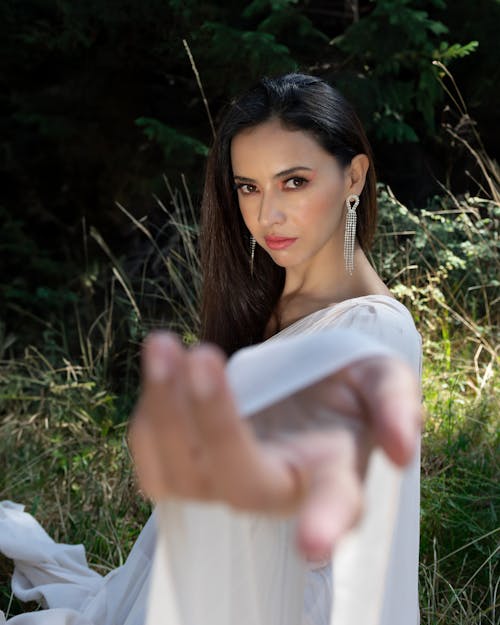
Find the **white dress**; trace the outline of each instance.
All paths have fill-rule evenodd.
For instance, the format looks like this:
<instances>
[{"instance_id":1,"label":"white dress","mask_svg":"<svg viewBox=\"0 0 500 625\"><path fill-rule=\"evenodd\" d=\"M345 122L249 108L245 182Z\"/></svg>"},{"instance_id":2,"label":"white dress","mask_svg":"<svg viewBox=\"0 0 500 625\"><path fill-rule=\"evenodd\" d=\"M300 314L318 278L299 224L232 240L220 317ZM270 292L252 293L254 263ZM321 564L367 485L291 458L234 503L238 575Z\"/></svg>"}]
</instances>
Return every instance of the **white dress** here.
<instances>
[{"instance_id":1,"label":"white dress","mask_svg":"<svg viewBox=\"0 0 500 625\"><path fill-rule=\"evenodd\" d=\"M102 577L87 567L83 545L60 545L51 540L35 520L17 504L0 501L0 551L16 562L12 583L14 593L23 601L39 600L46 609L8 619L9 625L200 625L419 625L418 584L420 459L420 440L413 461L403 470L396 468L378 448L372 452L365 482L365 512L359 524L341 540L333 558L323 563L305 563L294 547L295 517L281 519L237 512L224 505L176 500L161 503L147 522L124 565ZM421 339L408 309L389 295L369 295L343 301L314 312L260 344L241 349L228 360L227 373L241 416L247 419L270 406L278 407L296 392L356 360L373 355L394 354L408 361L421 381L422 362Z\"/></svg>"}]
</instances>

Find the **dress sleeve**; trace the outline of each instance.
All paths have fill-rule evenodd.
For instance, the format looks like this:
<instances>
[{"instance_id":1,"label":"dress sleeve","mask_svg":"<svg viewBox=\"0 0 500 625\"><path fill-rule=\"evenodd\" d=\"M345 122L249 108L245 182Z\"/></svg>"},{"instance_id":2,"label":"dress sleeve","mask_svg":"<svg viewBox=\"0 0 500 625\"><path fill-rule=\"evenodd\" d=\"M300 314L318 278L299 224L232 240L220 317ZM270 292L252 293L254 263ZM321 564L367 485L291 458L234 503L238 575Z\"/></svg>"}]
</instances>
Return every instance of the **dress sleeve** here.
<instances>
[{"instance_id":1,"label":"dress sleeve","mask_svg":"<svg viewBox=\"0 0 500 625\"><path fill-rule=\"evenodd\" d=\"M265 515L241 513L219 503L203 503L170 499L157 506L158 533L147 625L156 625L161 621L174 625L202 622L207 625L301 625L307 564L295 549L296 518L271 518ZM391 463L380 450L376 449L371 454L365 482L365 513L360 523L340 541L332 555L333 577L333 603L330 610L330 625L413 625L417 623L412 574L402 570L398 562L391 564L398 519L400 489L404 472ZM239 350L228 361L227 374L241 417L247 417L290 396L354 361L377 355L413 354L398 343L398 323L409 332L415 346L417 339L409 317L395 315L391 324L391 315L370 317L372 311L359 309L345 316L341 327L324 317L325 327L311 333L303 333ZM397 546L416 535L413 527L404 528ZM401 603L397 595L402 592L403 597L411 597L408 604ZM409 557L403 561L413 563L414 552L412 543ZM387 585L395 582L394 594L388 594ZM416 493L411 482L411 496Z\"/></svg>"},{"instance_id":2,"label":"dress sleeve","mask_svg":"<svg viewBox=\"0 0 500 625\"><path fill-rule=\"evenodd\" d=\"M421 384L422 368L422 338L416 327L410 311L398 301L392 301L385 299L375 303L361 302L347 309L341 314L329 320L328 315L321 323L326 324L330 321L335 324L335 328L354 329L378 341L389 347L412 366Z\"/></svg>"},{"instance_id":3,"label":"dress sleeve","mask_svg":"<svg viewBox=\"0 0 500 625\"><path fill-rule=\"evenodd\" d=\"M417 625L421 622L418 601L418 579L420 516L420 476L421 442L420 436L412 462L402 472L401 483L393 529L385 583L383 592L380 597L380 625L396 625L400 623L407 625ZM361 333L385 344L410 364L418 377L420 388L422 381L422 339L407 308L398 302L382 302L375 304L363 302L347 310L335 321L335 327L341 329L356 329ZM333 559L334 603L336 590L335 579L344 574L338 570L344 564ZM372 491L376 498L376 488ZM343 623L342 616L338 622Z\"/></svg>"}]
</instances>

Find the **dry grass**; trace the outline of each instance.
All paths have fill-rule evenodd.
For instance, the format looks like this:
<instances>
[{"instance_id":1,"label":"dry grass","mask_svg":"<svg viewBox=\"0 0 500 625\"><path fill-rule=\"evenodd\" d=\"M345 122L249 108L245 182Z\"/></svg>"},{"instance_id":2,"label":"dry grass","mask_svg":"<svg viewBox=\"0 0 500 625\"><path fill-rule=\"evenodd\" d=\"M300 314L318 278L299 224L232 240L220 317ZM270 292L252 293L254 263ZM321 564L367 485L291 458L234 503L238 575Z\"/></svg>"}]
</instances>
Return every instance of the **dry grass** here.
<instances>
[{"instance_id":1,"label":"dry grass","mask_svg":"<svg viewBox=\"0 0 500 625\"><path fill-rule=\"evenodd\" d=\"M186 188L176 192L167 183L167 200L155 199L167 219L156 231L146 220L137 220L122 206L144 238L144 247L138 257L119 261L95 230L90 234L109 258L100 278L105 294L103 307L90 318L85 310L76 309L74 327L52 332L39 346L31 346L21 355L0 362L0 498L23 502L57 541L85 544L90 564L102 574L122 563L151 510L136 493L125 437L127 418L135 400L137 384L137 347L147 330L162 324L178 332L188 344L196 339L198 325L197 306L200 285L196 219ZM424 395L428 417L423 442L422 479L421 591L422 623L484 625L498 622L499 471L498 466L498 274L497 237L500 207L493 199L444 197L418 215L412 215L386 188L380 187L381 222L371 261L397 297L408 306L424 339ZM9 563L0 563L0 603L12 615L24 609L11 596L8 584ZM79 350L70 353L66 333L75 332ZM4 333L4 355L13 339Z\"/></svg>"}]
</instances>

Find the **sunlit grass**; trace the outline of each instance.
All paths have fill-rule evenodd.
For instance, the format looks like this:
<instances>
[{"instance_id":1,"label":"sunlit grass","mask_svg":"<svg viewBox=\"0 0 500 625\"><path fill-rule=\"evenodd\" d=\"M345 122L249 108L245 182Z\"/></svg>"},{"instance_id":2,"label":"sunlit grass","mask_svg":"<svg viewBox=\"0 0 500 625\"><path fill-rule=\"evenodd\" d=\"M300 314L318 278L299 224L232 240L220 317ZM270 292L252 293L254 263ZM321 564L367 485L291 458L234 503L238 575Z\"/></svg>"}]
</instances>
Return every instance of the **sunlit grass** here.
<instances>
[{"instance_id":1,"label":"sunlit grass","mask_svg":"<svg viewBox=\"0 0 500 625\"><path fill-rule=\"evenodd\" d=\"M497 379L478 398L467 384L468 371L459 369L461 355L457 347L458 361L445 376L441 366L428 362L424 369L425 393L428 415L423 436L421 490L421 548L420 571L422 622L436 624L461 623L469 625L497 623L499 611L500 511L500 492L498 485L500 474L500 438L498 408L499 385Z\"/></svg>"}]
</instances>

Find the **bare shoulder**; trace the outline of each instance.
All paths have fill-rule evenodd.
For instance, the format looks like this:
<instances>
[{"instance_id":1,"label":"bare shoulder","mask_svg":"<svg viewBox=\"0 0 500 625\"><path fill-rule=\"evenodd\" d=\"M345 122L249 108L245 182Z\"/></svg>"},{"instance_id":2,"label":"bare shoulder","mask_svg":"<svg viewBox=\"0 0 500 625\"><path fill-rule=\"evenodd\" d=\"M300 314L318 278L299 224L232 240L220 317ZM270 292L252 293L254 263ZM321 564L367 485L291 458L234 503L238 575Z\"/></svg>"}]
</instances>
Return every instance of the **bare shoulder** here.
<instances>
[{"instance_id":1,"label":"bare shoulder","mask_svg":"<svg viewBox=\"0 0 500 625\"><path fill-rule=\"evenodd\" d=\"M360 295L383 295L391 297L395 297L394 296L391 291L378 275L374 272L370 277L360 288Z\"/></svg>"},{"instance_id":2,"label":"bare shoulder","mask_svg":"<svg viewBox=\"0 0 500 625\"><path fill-rule=\"evenodd\" d=\"M390 297L394 297L390 290L379 275L363 252L360 254L359 271L358 276L356 280L354 289L357 291L360 296L365 295L385 295Z\"/></svg>"}]
</instances>

